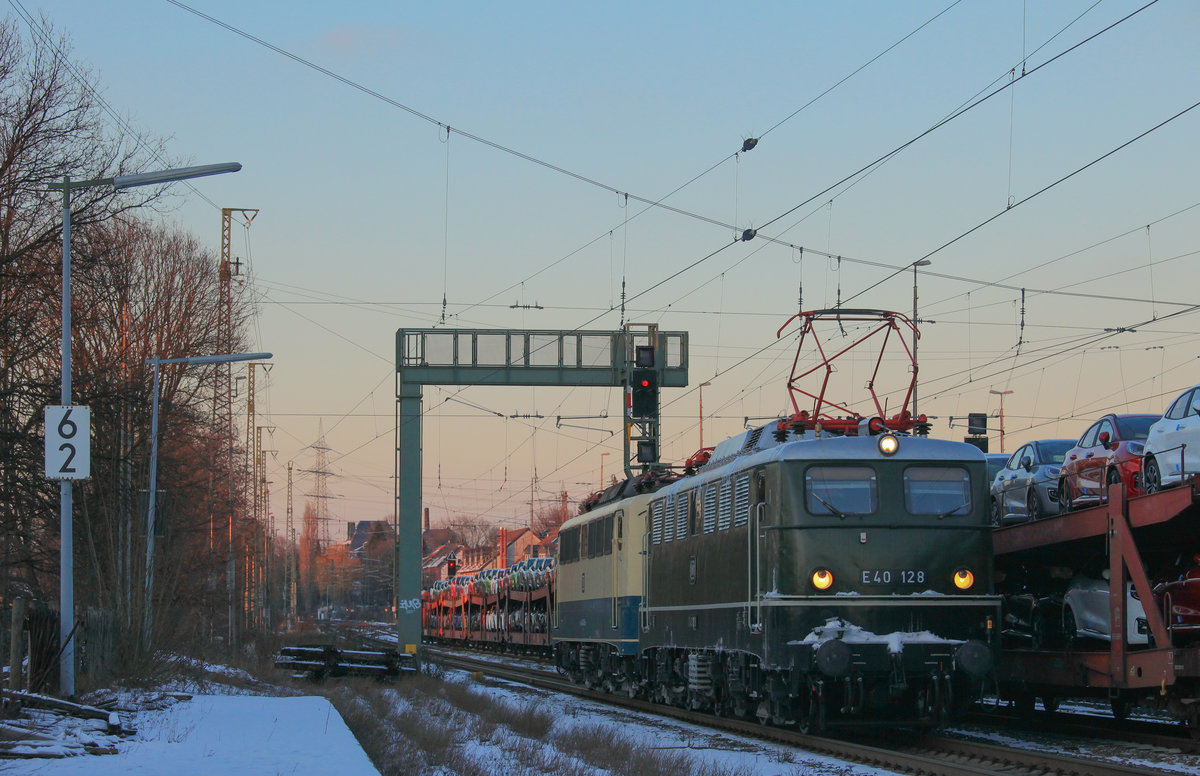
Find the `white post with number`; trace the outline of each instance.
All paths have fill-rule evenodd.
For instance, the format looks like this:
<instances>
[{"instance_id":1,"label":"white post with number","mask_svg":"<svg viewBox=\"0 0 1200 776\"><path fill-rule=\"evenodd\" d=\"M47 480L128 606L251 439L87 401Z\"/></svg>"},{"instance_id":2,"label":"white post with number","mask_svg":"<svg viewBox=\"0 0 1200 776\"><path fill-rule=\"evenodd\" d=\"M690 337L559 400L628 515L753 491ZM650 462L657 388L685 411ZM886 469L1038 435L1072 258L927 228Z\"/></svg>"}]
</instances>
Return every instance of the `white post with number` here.
<instances>
[{"instance_id":1,"label":"white post with number","mask_svg":"<svg viewBox=\"0 0 1200 776\"><path fill-rule=\"evenodd\" d=\"M45 477L51 480L77 480L90 478L90 407L76 405L62 406L56 405L45 407Z\"/></svg>"}]
</instances>

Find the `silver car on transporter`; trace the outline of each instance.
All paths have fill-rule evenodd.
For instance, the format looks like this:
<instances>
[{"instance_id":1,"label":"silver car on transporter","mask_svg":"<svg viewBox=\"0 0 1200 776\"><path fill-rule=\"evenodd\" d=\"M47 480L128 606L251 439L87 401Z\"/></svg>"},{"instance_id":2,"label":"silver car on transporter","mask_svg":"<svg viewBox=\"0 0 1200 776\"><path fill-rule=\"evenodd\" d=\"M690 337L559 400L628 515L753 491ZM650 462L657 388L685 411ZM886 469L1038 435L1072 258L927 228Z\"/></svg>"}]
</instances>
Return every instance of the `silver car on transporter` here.
<instances>
[{"instance_id":1,"label":"silver car on transporter","mask_svg":"<svg viewBox=\"0 0 1200 776\"><path fill-rule=\"evenodd\" d=\"M1061 466L1067 453L1075 444L1075 439L1046 439L1024 444L1015 451L992 481L991 490L993 525L998 526L1055 515L1060 511L1058 500L1058 482Z\"/></svg>"}]
</instances>

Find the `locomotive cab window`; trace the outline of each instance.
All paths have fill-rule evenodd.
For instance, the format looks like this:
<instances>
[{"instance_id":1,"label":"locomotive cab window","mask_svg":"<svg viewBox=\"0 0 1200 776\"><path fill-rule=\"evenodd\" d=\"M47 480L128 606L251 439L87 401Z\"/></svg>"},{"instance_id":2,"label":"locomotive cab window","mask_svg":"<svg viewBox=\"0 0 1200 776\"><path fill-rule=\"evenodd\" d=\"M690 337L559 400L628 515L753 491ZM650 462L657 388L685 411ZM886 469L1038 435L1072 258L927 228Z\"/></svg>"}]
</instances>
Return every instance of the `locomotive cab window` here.
<instances>
[{"instance_id":1,"label":"locomotive cab window","mask_svg":"<svg viewBox=\"0 0 1200 776\"><path fill-rule=\"evenodd\" d=\"M575 562L579 560L580 541L580 532L578 526L562 532L560 536L560 562L565 564Z\"/></svg>"},{"instance_id":2,"label":"locomotive cab window","mask_svg":"<svg viewBox=\"0 0 1200 776\"><path fill-rule=\"evenodd\" d=\"M944 517L970 514L972 505L970 477L966 469L959 467L907 467L903 476L905 504L908 512L913 515L934 515Z\"/></svg>"},{"instance_id":3,"label":"locomotive cab window","mask_svg":"<svg viewBox=\"0 0 1200 776\"><path fill-rule=\"evenodd\" d=\"M878 485L875 471L868 467L838 466L810 466L805 473L805 498L807 511L813 515L835 515L843 518L849 515L862 515L875 513L878 503Z\"/></svg>"}]
</instances>

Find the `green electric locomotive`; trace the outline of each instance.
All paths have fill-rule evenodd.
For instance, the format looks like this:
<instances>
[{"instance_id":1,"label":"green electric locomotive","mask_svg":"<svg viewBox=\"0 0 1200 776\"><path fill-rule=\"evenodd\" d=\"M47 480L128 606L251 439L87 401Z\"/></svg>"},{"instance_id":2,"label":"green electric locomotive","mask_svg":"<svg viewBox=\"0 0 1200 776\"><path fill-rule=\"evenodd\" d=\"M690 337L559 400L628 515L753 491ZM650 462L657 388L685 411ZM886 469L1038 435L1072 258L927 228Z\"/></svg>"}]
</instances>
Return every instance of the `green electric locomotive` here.
<instances>
[{"instance_id":1,"label":"green electric locomotive","mask_svg":"<svg viewBox=\"0 0 1200 776\"><path fill-rule=\"evenodd\" d=\"M812 430L781 433L766 425L719 444L707 467L659 491L651 498L640 641L641 673L647 693L669 703L809 727L882 720L940 724L979 690L993 665L1000 600L991 593L991 540L985 458L977 448L961 443L897 434L833 436Z\"/></svg>"}]
</instances>

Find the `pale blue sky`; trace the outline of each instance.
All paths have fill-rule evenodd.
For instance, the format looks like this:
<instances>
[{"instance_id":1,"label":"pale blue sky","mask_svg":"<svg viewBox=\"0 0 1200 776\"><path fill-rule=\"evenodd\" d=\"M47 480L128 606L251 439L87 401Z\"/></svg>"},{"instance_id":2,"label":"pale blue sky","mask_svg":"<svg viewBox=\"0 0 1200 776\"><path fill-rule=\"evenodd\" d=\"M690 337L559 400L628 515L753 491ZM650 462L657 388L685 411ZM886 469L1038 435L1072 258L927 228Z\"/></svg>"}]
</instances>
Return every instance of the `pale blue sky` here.
<instances>
[{"instance_id":1,"label":"pale blue sky","mask_svg":"<svg viewBox=\"0 0 1200 776\"><path fill-rule=\"evenodd\" d=\"M775 218L927 129L1016 68L1033 68L1140 7L1140 2L925 2L503 4L208 2L194 8L448 125L638 196L659 198L725 158L725 162L669 200L673 207L830 253L901 268L1198 102L1200 5L1163 0L916 143L844 193L827 194L775 222ZM618 299L622 273L633 295L730 242L729 228L674 213L621 207L619 196L496 150L438 127L161 0L22 2L70 37L110 105L189 162L241 161L244 171L195 184L216 207L191 194L171 216L218 251L221 206L262 209L247 235L234 234L235 254L250 257L262 304L256 347L277 354L259 410L270 410L274 514L282 523L287 460L309 469L320 419L328 433L338 519L377 518L391 511L394 330L438 323L444 292L452 315L582 249L520 287L451 319L452 326L616 329L617 312L589 321ZM1008 447L1031 438L1077 435L1091 418L1109 409L1161 410L1178 389L1200 381L1193 313L1067 351L1072 339L1166 315L1197 298L1200 208L1160 221L1198 202L1198 108L933 255L919 285L923 326L921 410L939 416L934 435L958 438L947 418L998 407L989 390L1007 389ZM778 347L740 366L795 311L801 278L806 309L831 305L880 281L892 270L824 259L758 240L730 248L631 304L627 319L692 333L692 387L705 381L706 443L739 432L744 417L783 412L791 348ZM564 486L575 499L620 459L619 395L613 390L471 389L460 397L507 415L540 412L547 420L501 419L443 400L451 392L426 389L425 498L435 517L474 510L515 525L528 516L529 481L536 465L543 499ZM697 449L695 388L665 392L664 457L681 461ZM911 269L854 300L853 305L912 312ZM938 276L1055 289L1148 301L1027 294L1023 351L1015 359L1020 293ZM598 414L613 434L555 428L554 415ZM943 15L786 122L781 121L944 10ZM840 372L847 398L862 398L866 366ZM754 151L728 159L749 136L763 136ZM519 299L545 310L509 309Z\"/></svg>"}]
</instances>

